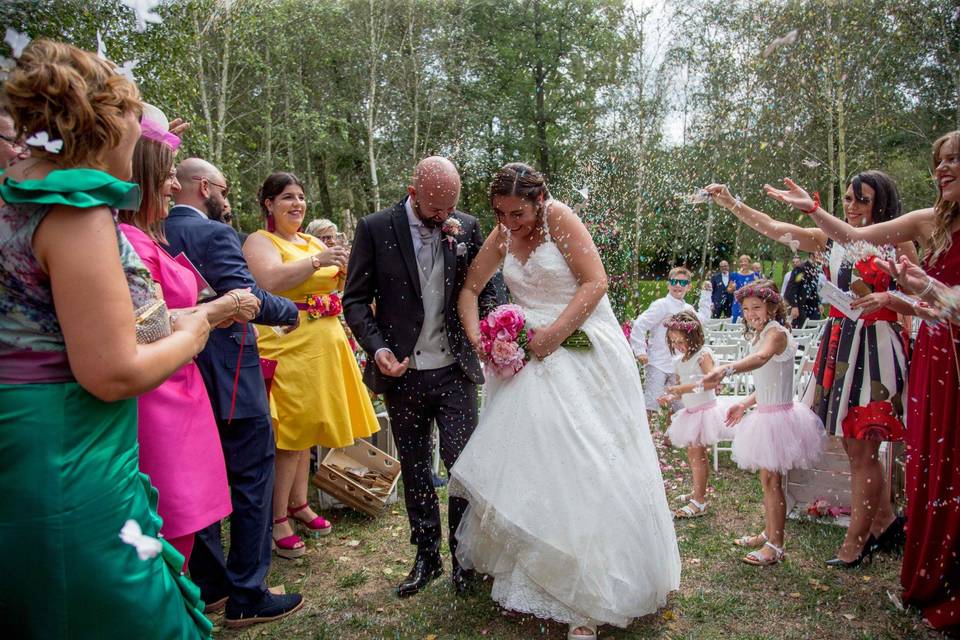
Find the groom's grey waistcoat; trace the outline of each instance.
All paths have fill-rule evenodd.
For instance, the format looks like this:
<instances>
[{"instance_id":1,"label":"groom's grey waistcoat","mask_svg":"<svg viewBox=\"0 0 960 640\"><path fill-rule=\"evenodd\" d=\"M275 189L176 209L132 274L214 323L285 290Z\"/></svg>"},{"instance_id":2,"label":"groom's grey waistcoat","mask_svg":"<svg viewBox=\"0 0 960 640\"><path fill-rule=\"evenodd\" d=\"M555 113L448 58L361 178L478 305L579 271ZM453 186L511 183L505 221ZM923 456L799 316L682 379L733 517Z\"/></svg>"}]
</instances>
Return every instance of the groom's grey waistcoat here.
<instances>
[{"instance_id":1,"label":"groom's grey waistcoat","mask_svg":"<svg viewBox=\"0 0 960 640\"><path fill-rule=\"evenodd\" d=\"M423 348L418 361L416 351L421 340L440 332L448 345L443 346L464 373L473 383L482 384L483 376L479 360L465 336L457 312L457 301L470 263L478 253L483 241L476 219L457 210L451 215L461 223L462 231L451 243L444 236L439 239L434 271L430 279L440 277L440 297L425 294L421 280L405 206L402 201L387 209L367 216L359 220L351 252L343 303L345 317L356 338L369 356L364 372L364 381L375 393L383 393L394 387L399 379L382 375L374 360L377 350L388 347L400 361L409 356L421 368L432 368L434 360L424 358ZM499 298L491 281L480 295L480 308L483 315L493 307L507 301ZM456 250L459 243L464 245L464 251ZM428 325L439 322L439 327Z\"/></svg>"},{"instance_id":2,"label":"groom's grey waistcoat","mask_svg":"<svg viewBox=\"0 0 960 640\"><path fill-rule=\"evenodd\" d=\"M417 270L419 276L424 315L423 322L413 352L410 356L410 368L421 370L437 369L453 364L456 360L453 356L446 336L444 307L445 297L444 268L441 246L446 240L442 239L435 245L433 267L429 277L425 275L423 268Z\"/></svg>"}]
</instances>

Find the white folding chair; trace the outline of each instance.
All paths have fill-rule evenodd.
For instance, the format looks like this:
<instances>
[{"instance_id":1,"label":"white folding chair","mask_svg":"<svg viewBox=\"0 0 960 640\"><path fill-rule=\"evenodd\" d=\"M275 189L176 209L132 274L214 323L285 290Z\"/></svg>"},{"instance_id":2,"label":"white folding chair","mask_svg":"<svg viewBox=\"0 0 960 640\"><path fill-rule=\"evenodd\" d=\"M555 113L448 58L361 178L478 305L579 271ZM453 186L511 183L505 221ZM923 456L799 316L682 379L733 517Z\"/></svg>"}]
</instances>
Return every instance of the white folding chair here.
<instances>
[{"instance_id":1,"label":"white folding chair","mask_svg":"<svg viewBox=\"0 0 960 640\"><path fill-rule=\"evenodd\" d=\"M732 402L740 401L743 397L738 393L745 384L742 379L745 374L736 374L729 385L723 385L716 390L718 401L725 412ZM710 347L714 354L715 364L730 363L740 359L742 351L742 336L739 344L718 344ZM713 465L715 473L718 469L720 451L731 452L733 447L727 445L722 445L721 442L731 442L732 438L723 440L712 446Z\"/></svg>"}]
</instances>

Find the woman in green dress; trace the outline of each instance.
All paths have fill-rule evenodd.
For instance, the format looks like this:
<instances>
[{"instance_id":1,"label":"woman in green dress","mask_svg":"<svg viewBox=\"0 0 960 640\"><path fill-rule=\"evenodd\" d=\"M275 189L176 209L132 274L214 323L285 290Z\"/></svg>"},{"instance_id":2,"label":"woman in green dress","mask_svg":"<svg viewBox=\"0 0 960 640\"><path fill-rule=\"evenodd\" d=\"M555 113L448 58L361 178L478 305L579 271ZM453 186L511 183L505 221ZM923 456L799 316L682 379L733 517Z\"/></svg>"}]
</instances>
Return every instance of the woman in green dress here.
<instances>
[{"instance_id":1,"label":"woman in green dress","mask_svg":"<svg viewBox=\"0 0 960 640\"><path fill-rule=\"evenodd\" d=\"M34 142L31 157L10 167L0 188L0 289L0 527L3 575L0 579L0 634L4 637L101 638L209 638L212 625L203 615L198 589L179 571L184 558L157 536L161 523L155 509L157 493L138 469L136 396L157 386L202 349L210 328L203 313L184 313L172 322L172 334L148 344L137 344L133 313L156 296L149 274L117 228L112 209L136 207L138 188L129 182L133 147L140 135L138 90L106 61L68 45L38 39L24 50L5 85L7 106L19 135Z\"/></svg>"}]
</instances>

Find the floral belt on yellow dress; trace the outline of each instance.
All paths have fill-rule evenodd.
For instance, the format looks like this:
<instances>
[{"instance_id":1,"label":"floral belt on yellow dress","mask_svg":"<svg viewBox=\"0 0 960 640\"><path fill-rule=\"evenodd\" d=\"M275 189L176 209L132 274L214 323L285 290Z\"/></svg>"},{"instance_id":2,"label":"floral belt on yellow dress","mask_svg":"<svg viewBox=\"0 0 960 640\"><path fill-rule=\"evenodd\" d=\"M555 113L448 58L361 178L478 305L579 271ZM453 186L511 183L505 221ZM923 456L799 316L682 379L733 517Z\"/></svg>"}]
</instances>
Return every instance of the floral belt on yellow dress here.
<instances>
[{"instance_id":1,"label":"floral belt on yellow dress","mask_svg":"<svg viewBox=\"0 0 960 640\"><path fill-rule=\"evenodd\" d=\"M308 295L305 302L301 303L299 302L295 303L298 309L306 311L308 319L313 320L323 317L338 316L342 311L342 304L339 295L335 292L328 294Z\"/></svg>"}]
</instances>

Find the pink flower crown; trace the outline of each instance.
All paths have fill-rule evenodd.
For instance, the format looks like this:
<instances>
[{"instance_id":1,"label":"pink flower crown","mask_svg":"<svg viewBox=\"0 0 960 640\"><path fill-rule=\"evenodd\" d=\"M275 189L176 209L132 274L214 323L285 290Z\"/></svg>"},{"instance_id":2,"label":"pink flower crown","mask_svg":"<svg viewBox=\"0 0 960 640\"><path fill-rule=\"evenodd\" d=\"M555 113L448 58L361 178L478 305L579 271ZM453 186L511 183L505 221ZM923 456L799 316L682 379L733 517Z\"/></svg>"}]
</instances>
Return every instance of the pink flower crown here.
<instances>
[{"instance_id":1,"label":"pink flower crown","mask_svg":"<svg viewBox=\"0 0 960 640\"><path fill-rule=\"evenodd\" d=\"M702 328L701 322L689 320L688 321L680 320L671 320L664 322L664 326L669 330L674 330L686 333L692 333Z\"/></svg>"},{"instance_id":2,"label":"pink flower crown","mask_svg":"<svg viewBox=\"0 0 960 640\"><path fill-rule=\"evenodd\" d=\"M769 302L775 304L779 304L782 299L779 293L769 287L753 285L746 285L735 292L735 298L738 303L742 303L743 300L749 297L757 298L765 302Z\"/></svg>"}]
</instances>

